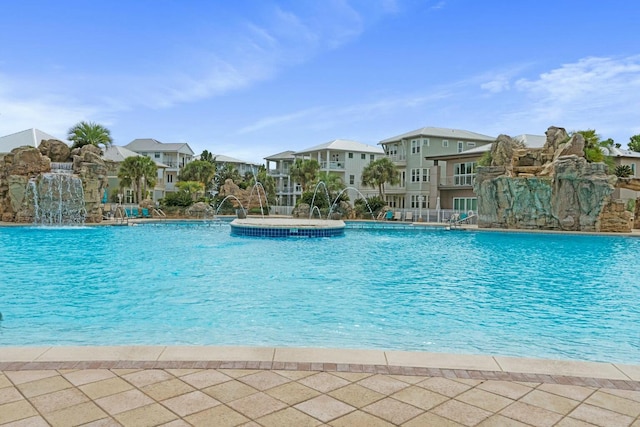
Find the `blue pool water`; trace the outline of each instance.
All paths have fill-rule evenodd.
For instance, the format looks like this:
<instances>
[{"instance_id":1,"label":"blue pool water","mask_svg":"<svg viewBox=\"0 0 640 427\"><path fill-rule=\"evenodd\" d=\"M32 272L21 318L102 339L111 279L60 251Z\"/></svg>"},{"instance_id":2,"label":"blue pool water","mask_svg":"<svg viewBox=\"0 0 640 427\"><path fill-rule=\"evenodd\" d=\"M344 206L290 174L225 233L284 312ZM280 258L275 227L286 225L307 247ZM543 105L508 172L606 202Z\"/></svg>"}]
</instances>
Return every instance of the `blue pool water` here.
<instances>
[{"instance_id":1,"label":"blue pool water","mask_svg":"<svg viewBox=\"0 0 640 427\"><path fill-rule=\"evenodd\" d=\"M636 269L640 239L620 237L522 234L424 229L402 230L347 230L344 237L317 239L265 239L231 236L228 224L193 223L69 229L22 227L0 227L0 346L45 345L239 345L393 349L639 363L640 359L640 280Z\"/></svg>"}]
</instances>

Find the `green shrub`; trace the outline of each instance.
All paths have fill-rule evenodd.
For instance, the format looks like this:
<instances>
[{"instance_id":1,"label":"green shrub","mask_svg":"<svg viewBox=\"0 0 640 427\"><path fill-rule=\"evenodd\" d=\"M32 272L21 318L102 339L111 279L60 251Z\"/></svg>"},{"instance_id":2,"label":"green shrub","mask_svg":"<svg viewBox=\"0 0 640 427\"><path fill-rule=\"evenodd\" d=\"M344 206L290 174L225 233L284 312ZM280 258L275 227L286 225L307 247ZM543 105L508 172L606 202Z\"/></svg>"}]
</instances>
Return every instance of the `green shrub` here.
<instances>
[{"instance_id":1,"label":"green shrub","mask_svg":"<svg viewBox=\"0 0 640 427\"><path fill-rule=\"evenodd\" d=\"M171 193L167 193L165 197L161 202L162 205L167 206L173 206L186 207L190 206L194 203L192 199L190 194L186 191L181 190L177 192Z\"/></svg>"},{"instance_id":2,"label":"green shrub","mask_svg":"<svg viewBox=\"0 0 640 427\"><path fill-rule=\"evenodd\" d=\"M372 196L365 199L360 198L355 200L354 204L354 208L357 216L365 218L370 216L369 207L373 213L374 217L378 214L383 207L386 206L386 202L382 198L378 196Z\"/></svg>"},{"instance_id":3,"label":"green shrub","mask_svg":"<svg viewBox=\"0 0 640 427\"><path fill-rule=\"evenodd\" d=\"M629 199L627 202L626 206L626 210L632 213L636 212L635 211L636 201L635 199Z\"/></svg>"},{"instance_id":4,"label":"green shrub","mask_svg":"<svg viewBox=\"0 0 640 427\"><path fill-rule=\"evenodd\" d=\"M615 176L625 178L630 176L633 175L633 171L631 167L628 165L617 165L615 169Z\"/></svg>"},{"instance_id":5,"label":"green shrub","mask_svg":"<svg viewBox=\"0 0 640 427\"><path fill-rule=\"evenodd\" d=\"M600 148L598 147L585 147L584 151L586 160L591 163L602 162L604 161L604 154Z\"/></svg>"},{"instance_id":6,"label":"green shrub","mask_svg":"<svg viewBox=\"0 0 640 427\"><path fill-rule=\"evenodd\" d=\"M489 151L484 152L480 159L477 162L477 166L491 166L492 159L491 150L487 150Z\"/></svg>"}]
</instances>

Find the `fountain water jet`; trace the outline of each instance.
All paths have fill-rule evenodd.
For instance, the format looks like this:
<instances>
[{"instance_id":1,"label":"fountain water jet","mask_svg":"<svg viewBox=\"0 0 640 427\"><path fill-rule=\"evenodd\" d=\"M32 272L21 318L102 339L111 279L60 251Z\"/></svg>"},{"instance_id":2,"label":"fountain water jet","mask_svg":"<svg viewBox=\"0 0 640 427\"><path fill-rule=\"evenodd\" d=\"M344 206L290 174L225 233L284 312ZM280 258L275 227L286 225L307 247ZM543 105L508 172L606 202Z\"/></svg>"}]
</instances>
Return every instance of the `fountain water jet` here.
<instances>
[{"instance_id":1,"label":"fountain water jet","mask_svg":"<svg viewBox=\"0 0 640 427\"><path fill-rule=\"evenodd\" d=\"M339 201L342 194L349 190L354 190L361 196L370 212L372 219L375 220L375 216L367 200L367 199L357 188L353 187L347 187L340 191L340 192L336 197L330 207L327 218L330 218L333 209Z\"/></svg>"}]
</instances>

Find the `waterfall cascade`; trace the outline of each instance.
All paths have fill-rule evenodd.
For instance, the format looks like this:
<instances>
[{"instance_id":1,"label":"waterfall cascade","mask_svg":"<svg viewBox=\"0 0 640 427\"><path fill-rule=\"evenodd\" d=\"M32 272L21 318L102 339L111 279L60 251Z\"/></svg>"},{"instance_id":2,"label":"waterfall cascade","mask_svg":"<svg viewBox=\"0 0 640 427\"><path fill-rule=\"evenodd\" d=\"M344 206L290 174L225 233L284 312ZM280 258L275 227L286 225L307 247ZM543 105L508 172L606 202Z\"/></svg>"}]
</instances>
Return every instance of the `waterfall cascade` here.
<instances>
[{"instance_id":1,"label":"waterfall cascade","mask_svg":"<svg viewBox=\"0 0 640 427\"><path fill-rule=\"evenodd\" d=\"M85 200L81 179L73 174L72 163L52 163L52 172L44 173L37 177L29 180L28 194L33 197L34 215L34 223L40 225L55 226L84 225L86 216Z\"/></svg>"}]
</instances>

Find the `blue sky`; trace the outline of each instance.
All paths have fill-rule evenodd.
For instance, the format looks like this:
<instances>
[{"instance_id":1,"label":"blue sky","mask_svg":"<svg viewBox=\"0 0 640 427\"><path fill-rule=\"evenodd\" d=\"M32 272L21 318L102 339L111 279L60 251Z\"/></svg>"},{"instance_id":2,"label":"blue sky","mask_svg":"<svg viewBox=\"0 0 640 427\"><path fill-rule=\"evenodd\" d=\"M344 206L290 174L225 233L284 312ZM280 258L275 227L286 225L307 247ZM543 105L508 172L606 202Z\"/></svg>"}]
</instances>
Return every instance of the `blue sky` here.
<instances>
[{"instance_id":1,"label":"blue sky","mask_svg":"<svg viewBox=\"0 0 640 427\"><path fill-rule=\"evenodd\" d=\"M82 119L107 125L117 145L124 145L136 138L154 138L162 142L188 142L197 155L205 150L262 163L263 157L287 150L298 150L342 137L374 145L386 138L426 126L463 129L489 135L530 133L542 135L551 124L571 130L594 129L602 136L626 146L630 136L640 133L640 2L628 0L520 0L516 1L490 0L211 0L0 1L0 136L35 127L64 139L69 128Z\"/></svg>"}]
</instances>

